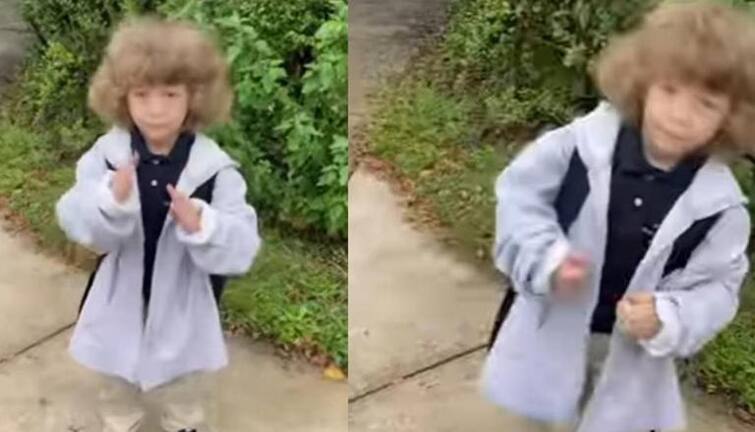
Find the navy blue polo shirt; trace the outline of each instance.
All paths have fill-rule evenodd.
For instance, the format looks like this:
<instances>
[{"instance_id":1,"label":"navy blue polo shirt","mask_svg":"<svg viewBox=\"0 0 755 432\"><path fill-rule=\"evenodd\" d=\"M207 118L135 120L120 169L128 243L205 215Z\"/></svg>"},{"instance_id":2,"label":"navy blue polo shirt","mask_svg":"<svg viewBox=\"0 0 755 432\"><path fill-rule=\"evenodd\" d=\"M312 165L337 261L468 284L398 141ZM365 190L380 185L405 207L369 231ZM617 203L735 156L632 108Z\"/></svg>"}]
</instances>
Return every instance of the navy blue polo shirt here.
<instances>
[{"instance_id":1,"label":"navy blue polo shirt","mask_svg":"<svg viewBox=\"0 0 755 432\"><path fill-rule=\"evenodd\" d=\"M152 153L140 132L135 128L131 135L131 142L133 150L138 154L139 162L136 169L137 179L140 194L141 214L144 230L144 269L142 290L145 304L145 311L150 298L156 251L157 245L171 204L171 200L166 188L168 184L175 185L188 160L191 148L194 142L195 135L187 132L180 134L171 152L167 155L161 155Z\"/></svg>"},{"instance_id":2,"label":"navy blue polo shirt","mask_svg":"<svg viewBox=\"0 0 755 432\"><path fill-rule=\"evenodd\" d=\"M654 167L647 161L643 148L643 139L638 129L626 124L620 129L614 154L609 201L607 242L598 302L592 318L591 331L601 333L611 333L616 318L615 311L618 302L625 292L635 270L647 251L652 240L664 219L676 201L691 183L696 173L705 161L704 157L690 157L668 172Z\"/></svg>"}]
</instances>

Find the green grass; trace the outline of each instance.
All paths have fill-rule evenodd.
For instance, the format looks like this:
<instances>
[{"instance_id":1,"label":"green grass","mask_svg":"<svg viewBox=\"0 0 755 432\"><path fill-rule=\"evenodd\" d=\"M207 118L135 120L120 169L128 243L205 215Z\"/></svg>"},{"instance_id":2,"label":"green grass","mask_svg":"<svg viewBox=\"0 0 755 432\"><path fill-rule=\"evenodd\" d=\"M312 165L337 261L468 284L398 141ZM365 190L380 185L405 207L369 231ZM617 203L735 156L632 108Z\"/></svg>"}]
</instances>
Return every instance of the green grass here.
<instances>
[{"instance_id":1,"label":"green grass","mask_svg":"<svg viewBox=\"0 0 755 432\"><path fill-rule=\"evenodd\" d=\"M347 338L346 251L338 248L318 246L290 237L286 237L273 230L265 232L265 243L249 276L232 282L224 296L224 304L229 325L241 326L253 334L261 334L287 346L295 346L305 350L310 354L329 353L336 364L345 368L347 361Z\"/></svg>"},{"instance_id":2,"label":"green grass","mask_svg":"<svg viewBox=\"0 0 755 432\"><path fill-rule=\"evenodd\" d=\"M381 94L367 138L369 151L395 165L398 174L414 184L414 193L424 202L428 203L433 214L447 229L452 241L463 255L478 257L481 271L491 271L489 253L493 241L495 200L493 188L495 179L523 143L521 130L501 131L490 135L484 132L495 129L495 118L513 125L506 110L519 108L505 103L480 103L484 88L468 88L461 92L445 88L441 81L429 78L438 71L422 70L422 64L438 65L433 59L422 59L411 72ZM691 370L701 384L710 391L727 394L737 404L755 413L755 284L751 281L744 289L740 311L732 324L694 359ZM525 118L517 113L514 118ZM426 55L438 55L437 51Z\"/></svg>"},{"instance_id":3,"label":"green grass","mask_svg":"<svg viewBox=\"0 0 755 432\"><path fill-rule=\"evenodd\" d=\"M58 229L54 213L54 205L61 194L73 183L74 173L73 165L67 166L57 164L54 152L41 135L5 122L0 122L0 196L6 198L10 210L22 220L36 236L44 248L50 250L62 250L66 242L64 234Z\"/></svg>"},{"instance_id":4,"label":"green grass","mask_svg":"<svg viewBox=\"0 0 755 432\"><path fill-rule=\"evenodd\" d=\"M496 176L510 159L516 146L505 142L492 144L481 141L475 128L474 101L455 99L444 94L428 82L405 81L395 88L384 93L368 134L371 151L392 162L402 174L412 181L418 196L429 203L435 215L451 232L451 242L458 244L466 255L483 258L488 256L494 228L493 221L495 202L493 189Z\"/></svg>"},{"instance_id":5,"label":"green grass","mask_svg":"<svg viewBox=\"0 0 755 432\"><path fill-rule=\"evenodd\" d=\"M742 302L739 313L733 323L728 327L697 356L693 363L693 370L697 376L699 383L709 392L726 394L738 405L743 407L751 413L755 413L755 278L751 277L743 289Z\"/></svg>"},{"instance_id":6,"label":"green grass","mask_svg":"<svg viewBox=\"0 0 755 432\"><path fill-rule=\"evenodd\" d=\"M254 336L262 336L284 347L303 352L324 362L329 360L345 369L347 365L347 337L346 256L345 247L298 239L293 235L266 226L262 231L264 245L250 274L230 282L223 302L224 320L228 327L241 329ZM7 205L17 220L31 232L44 250L60 255L70 251L70 245L55 221L54 206L58 199L73 183L75 160L60 161L61 148L43 133L17 126L6 120L0 120L0 196L6 199Z\"/></svg>"}]
</instances>

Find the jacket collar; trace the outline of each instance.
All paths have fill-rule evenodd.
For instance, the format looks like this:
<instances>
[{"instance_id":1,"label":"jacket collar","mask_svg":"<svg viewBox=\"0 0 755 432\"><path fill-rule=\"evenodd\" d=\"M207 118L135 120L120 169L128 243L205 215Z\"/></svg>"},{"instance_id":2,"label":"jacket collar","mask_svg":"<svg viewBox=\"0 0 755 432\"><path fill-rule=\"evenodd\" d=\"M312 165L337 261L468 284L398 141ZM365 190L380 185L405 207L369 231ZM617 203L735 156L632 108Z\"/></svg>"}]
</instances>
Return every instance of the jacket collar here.
<instances>
[{"instance_id":1,"label":"jacket collar","mask_svg":"<svg viewBox=\"0 0 755 432\"><path fill-rule=\"evenodd\" d=\"M188 160L177 184L177 188L185 193L190 194L198 187L224 168L233 167L239 167L238 163L233 160L211 139L201 133L197 133L189 151ZM129 161L132 156L131 149L131 132L118 127L114 127L102 137L99 144L108 162L115 166L119 166Z\"/></svg>"},{"instance_id":2,"label":"jacket collar","mask_svg":"<svg viewBox=\"0 0 755 432\"><path fill-rule=\"evenodd\" d=\"M131 143L132 149L138 156L141 163L147 163L156 160L183 165L188 159L191 148L195 140L195 134L190 132L181 132L177 138L175 143L169 154L165 155L153 153L143 135L137 128L133 128L130 132L131 136Z\"/></svg>"},{"instance_id":3,"label":"jacket collar","mask_svg":"<svg viewBox=\"0 0 755 432\"><path fill-rule=\"evenodd\" d=\"M675 203L659 229L648 252L647 257L651 256L668 246L695 221L711 216L731 207L747 204L747 200L729 167L717 157L709 157L693 178L692 182ZM615 146L622 122L622 117L616 109L606 102L602 102L594 111L576 120L571 125L575 136L577 149L590 174L591 188L596 196L594 205L599 214L604 214L603 210L607 209L609 194L608 190Z\"/></svg>"},{"instance_id":4,"label":"jacket collar","mask_svg":"<svg viewBox=\"0 0 755 432\"><path fill-rule=\"evenodd\" d=\"M634 176L652 175L661 181L669 183L681 188L685 188L690 184L699 168L704 164L707 158L703 156L696 155L686 158L670 170L663 170L655 167L649 162L645 152L645 141L640 130L627 122L623 122L619 130L613 157L615 170Z\"/></svg>"}]
</instances>

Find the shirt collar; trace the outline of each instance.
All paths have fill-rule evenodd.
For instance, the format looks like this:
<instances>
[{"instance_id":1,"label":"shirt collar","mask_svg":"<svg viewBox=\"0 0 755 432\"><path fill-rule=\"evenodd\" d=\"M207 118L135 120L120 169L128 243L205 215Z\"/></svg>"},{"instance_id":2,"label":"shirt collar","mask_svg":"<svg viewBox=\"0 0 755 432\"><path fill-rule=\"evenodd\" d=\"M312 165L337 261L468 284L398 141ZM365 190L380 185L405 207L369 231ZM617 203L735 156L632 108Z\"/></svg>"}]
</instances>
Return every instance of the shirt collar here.
<instances>
[{"instance_id":1,"label":"shirt collar","mask_svg":"<svg viewBox=\"0 0 755 432\"><path fill-rule=\"evenodd\" d=\"M131 133L131 142L132 150L138 154L140 163L151 162L155 161L184 164L188 159L190 151L195 139L195 134L185 131L180 133L175 144L168 155L155 154L151 152L143 136L137 127L133 127Z\"/></svg>"},{"instance_id":2,"label":"shirt collar","mask_svg":"<svg viewBox=\"0 0 755 432\"><path fill-rule=\"evenodd\" d=\"M689 184L700 167L704 164L706 157L697 155L687 158L681 162L670 171L665 171L651 165L646 158L643 147L644 141L639 129L625 122L620 128L614 160L616 168L625 173L637 175L649 175L678 185L685 186Z\"/></svg>"}]
</instances>

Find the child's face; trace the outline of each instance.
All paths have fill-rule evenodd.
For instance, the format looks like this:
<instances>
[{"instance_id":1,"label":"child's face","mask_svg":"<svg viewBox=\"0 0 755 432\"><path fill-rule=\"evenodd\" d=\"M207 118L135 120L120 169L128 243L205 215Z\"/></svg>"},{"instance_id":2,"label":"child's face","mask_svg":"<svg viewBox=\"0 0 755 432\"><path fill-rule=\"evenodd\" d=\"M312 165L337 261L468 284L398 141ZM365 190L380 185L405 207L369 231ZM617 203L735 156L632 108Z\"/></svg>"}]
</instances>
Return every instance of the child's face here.
<instances>
[{"instance_id":1,"label":"child's face","mask_svg":"<svg viewBox=\"0 0 755 432\"><path fill-rule=\"evenodd\" d=\"M171 145L180 132L188 112L189 94L186 84L178 85L152 85L136 86L130 89L127 96L129 113L135 124L150 144L158 146L167 146Z\"/></svg>"},{"instance_id":2,"label":"child's face","mask_svg":"<svg viewBox=\"0 0 755 432\"><path fill-rule=\"evenodd\" d=\"M703 87L674 81L663 81L651 85L647 93L642 121L644 134L649 144L651 153L667 162L675 163L702 148L711 142L721 128L731 109L731 101L727 95L711 91Z\"/></svg>"}]
</instances>

